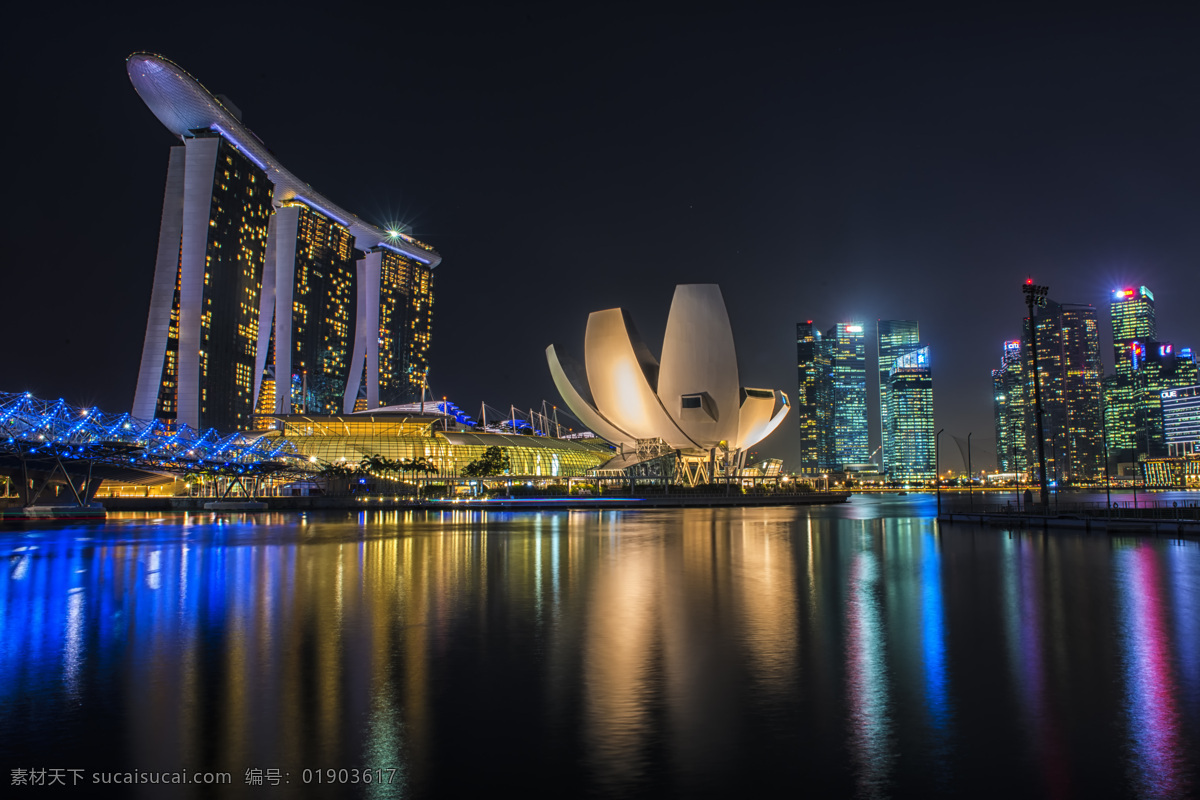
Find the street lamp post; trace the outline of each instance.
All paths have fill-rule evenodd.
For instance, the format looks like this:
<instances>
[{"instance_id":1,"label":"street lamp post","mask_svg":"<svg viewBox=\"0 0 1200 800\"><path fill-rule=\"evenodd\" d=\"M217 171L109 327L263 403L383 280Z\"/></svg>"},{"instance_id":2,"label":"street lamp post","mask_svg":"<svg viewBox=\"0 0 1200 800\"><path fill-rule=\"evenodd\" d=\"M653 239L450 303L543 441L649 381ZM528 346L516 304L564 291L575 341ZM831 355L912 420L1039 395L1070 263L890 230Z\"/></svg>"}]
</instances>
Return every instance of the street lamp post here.
<instances>
[{"instance_id":1,"label":"street lamp post","mask_svg":"<svg viewBox=\"0 0 1200 800\"><path fill-rule=\"evenodd\" d=\"M1055 487L1054 485L1055 514L1057 515L1058 511L1060 474L1060 463L1057 452L1057 436L1052 436L1051 442L1052 446L1052 460L1054 465Z\"/></svg>"},{"instance_id":2,"label":"street lamp post","mask_svg":"<svg viewBox=\"0 0 1200 800\"><path fill-rule=\"evenodd\" d=\"M1015 502L1018 513L1021 511L1020 476L1017 466L1016 425L1015 421L1010 423L1010 434L1011 454L1010 471L1015 475L1015 489L1016 495Z\"/></svg>"},{"instance_id":3,"label":"street lamp post","mask_svg":"<svg viewBox=\"0 0 1200 800\"><path fill-rule=\"evenodd\" d=\"M973 474L971 462L971 437L974 433L969 431L967 443L967 464L968 468L967 473L969 493L969 509L973 512Z\"/></svg>"},{"instance_id":4,"label":"street lamp post","mask_svg":"<svg viewBox=\"0 0 1200 800\"><path fill-rule=\"evenodd\" d=\"M1048 287L1034 285L1031 278L1022 287L1026 300L1029 320L1034 390L1037 445L1039 464L1040 502L1044 514L1048 509L1048 492L1044 446L1044 437L1043 414L1040 391L1040 378L1038 366L1037 329L1033 311L1034 305L1044 308L1047 304Z\"/></svg>"},{"instance_id":5,"label":"street lamp post","mask_svg":"<svg viewBox=\"0 0 1200 800\"><path fill-rule=\"evenodd\" d=\"M937 500L937 515L940 520L941 514L940 468L940 436L945 429L939 429L935 437L935 481Z\"/></svg>"},{"instance_id":6,"label":"street lamp post","mask_svg":"<svg viewBox=\"0 0 1200 800\"><path fill-rule=\"evenodd\" d=\"M1109 454L1107 432L1107 417L1105 411L1104 418L1104 423L1102 426L1102 432L1104 448L1106 486L1106 516L1111 516L1111 480L1109 462Z\"/></svg>"}]
</instances>

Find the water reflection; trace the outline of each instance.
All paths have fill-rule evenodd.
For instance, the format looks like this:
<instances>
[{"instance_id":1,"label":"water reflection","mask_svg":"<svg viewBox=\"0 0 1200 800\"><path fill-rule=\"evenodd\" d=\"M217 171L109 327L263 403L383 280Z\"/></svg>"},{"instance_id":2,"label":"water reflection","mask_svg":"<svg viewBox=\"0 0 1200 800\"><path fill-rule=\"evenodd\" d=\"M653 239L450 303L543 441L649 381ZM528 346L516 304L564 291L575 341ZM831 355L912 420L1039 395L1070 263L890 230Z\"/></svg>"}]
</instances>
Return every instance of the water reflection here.
<instances>
[{"instance_id":1,"label":"water reflection","mask_svg":"<svg viewBox=\"0 0 1200 800\"><path fill-rule=\"evenodd\" d=\"M768 509L582 513L392 512L321 516L131 518L97 526L0 533L6 572L0 599L0 751L27 765L48 761L89 769L225 769L236 777L218 796L262 797L240 779L246 769L365 768L390 771L393 783L369 786L293 785L291 795L384 797L469 794L506 787L534 793L681 795L804 787L809 796L969 795L986 774L999 794L1184 796L1197 787L1200 546L1149 538L1112 548L1108 539L941 527L929 519L854 509Z\"/></svg>"},{"instance_id":2,"label":"water reflection","mask_svg":"<svg viewBox=\"0 0 1200 800\"><path fill-rule=\"evenodd\" d=\"M1185 777L1184 745L1179 714L1176 708L1178 694L1171 668L1170 635L1159 554L1144 542L1120 550L1117 576L1125 647L1126 708L1130 747L1129 759L1138 796L1145 798L1180 798L1190 796L1190 783Z\"/></svg>"},{"instance_id":3,"label":"water reflection","mask_svg":"<svg viewBox=\"0 0 1200 800\"><path fill-rule=\"evenodd\" d=\"M1052 700L1051 678L1048 672L1050 639L1047 635L1045 617L1050 616L1056 605L1054 596L1046 584L1047 564L1046 537L1009 535L1004 543L1003 552L1005 626L1012 682L1016 687L1022 727L1031 740L1027 757L1036 764L1042 790L1048 796L1065 796L1071 793L1071 780L1060 740L1057 710Z\"/></svg>"},{"instance_id":4,"label":"water reflection","mask_svg":"<svg viewBox=\"0 0 1200 800\"><path fill-rule=\"evenodd\" d=\"M933 751L940 761L945 762L951 737L951 712L949 696L949 680L946 649L946 626L943 602L942 569L939 541L933 532L927 531L920 535L921 559L921 571L920 584L922 596L921 631L923 662L925 681L925 703L933 736ZM944 763L938 774L944 773Z\"/></svg>"},{"instance_id":5,"label":"water reflection","mask_svg":"<svg viewBox=\"0 0 1200 800\"><path fill-rule=\"evenodd\" d=\"M891 727L885 643L878 596L880 590L877 557L866 534L862 534L850 566L846 615L847 627L847 677L851 747L856 765L858 795L868 797L886 797L891 758L890 743Z\"/></svg>"}]
</instances>

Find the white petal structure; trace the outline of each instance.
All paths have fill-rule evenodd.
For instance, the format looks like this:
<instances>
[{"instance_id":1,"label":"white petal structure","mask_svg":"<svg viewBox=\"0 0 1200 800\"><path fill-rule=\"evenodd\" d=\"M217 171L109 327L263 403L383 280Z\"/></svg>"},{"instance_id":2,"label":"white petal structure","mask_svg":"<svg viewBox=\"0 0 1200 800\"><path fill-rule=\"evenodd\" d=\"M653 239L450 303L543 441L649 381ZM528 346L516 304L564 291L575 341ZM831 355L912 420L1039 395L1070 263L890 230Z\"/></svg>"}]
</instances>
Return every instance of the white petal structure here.
<instances>
[{"instance_id":1,"label":"white petal structure","mask_svg":"<svg viewBox=\"0 0 1200 800\"><path fill-rule=\"evenodd\" d=\"M742 397L739 418L739 437L736 444L739 449L745 449L764 439L780 424L790 408L786 394L779 390L745 388L740 391Z\"/></svg>"},{"instance_id":2,"label":"white petal structure","mask_svg":"<svg viewBox=\"0 0 1200 800\"><path fill-rule=\"evenodd\" d=\"M585 336L585 370L560 356L552 344L546 352L554 383L572 412L596 434L618 445L636 446L638 441L660 439L672 448L695 452L720 448L727 452L744 450L762 440L778 426L791 407L783 391L740 387L736 354L728 315L719 287L713 284L677 285L665 333L661 364L641 339L627 311L617 308L590 313Z\"/></svg>"},{"instance_id":3,"label":"white petal structure","mask_svg":"<svg viewBox=\"0 0 1200 800\"><path fill-rule=\"evenodd\" d=\"M736 352L728 316L719 287L712 283L676 286L665 333L660 374L659 395L688 435L695 441L735 443L739 430L739 382Z\"/></svg>"}]
</instances>

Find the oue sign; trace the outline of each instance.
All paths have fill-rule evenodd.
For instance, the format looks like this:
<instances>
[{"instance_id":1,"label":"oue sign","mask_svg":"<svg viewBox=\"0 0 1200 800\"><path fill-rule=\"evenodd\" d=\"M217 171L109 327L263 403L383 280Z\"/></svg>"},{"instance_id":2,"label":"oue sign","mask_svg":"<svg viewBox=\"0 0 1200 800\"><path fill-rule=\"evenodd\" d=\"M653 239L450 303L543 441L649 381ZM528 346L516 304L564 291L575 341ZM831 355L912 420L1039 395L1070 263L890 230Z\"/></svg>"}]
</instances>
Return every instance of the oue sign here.
<instances>
[{"instance_id":1,"label":"oue sign","mask_svg":"<svg viewBox=\"0 0 1200 800\"><path fill-rule=\"evenodd\" d=\"M1169 390L1161 392L1161 399L1167 399L1176 398L1177 394L1176 390Z\"/></svg>"}]
</instances>

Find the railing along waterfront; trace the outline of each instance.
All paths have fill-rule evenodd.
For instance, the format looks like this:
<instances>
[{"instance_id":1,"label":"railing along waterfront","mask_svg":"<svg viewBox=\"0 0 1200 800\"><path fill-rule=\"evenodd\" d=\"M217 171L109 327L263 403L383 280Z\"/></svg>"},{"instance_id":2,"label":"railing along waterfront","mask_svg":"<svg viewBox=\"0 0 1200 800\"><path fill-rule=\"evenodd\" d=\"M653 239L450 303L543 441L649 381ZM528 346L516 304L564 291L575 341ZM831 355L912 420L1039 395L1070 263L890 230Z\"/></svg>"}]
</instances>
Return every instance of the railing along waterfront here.
<instances>
[{"instance_id":1,"label":"railing along waterfront","mask_svg":"<svg viewBox=\"0 0 1200 800\"><path fill-rule=\"evenodd\" d=\"M955 515L1009 515L1015 517L1059 517L1100 518L1120 520L1161 520L1200 521L1200 500L1170 501L1146 500L1117 500L1110 504L1103 502L1082 502L1056 503L1052 500L1045 510L1036 504L986 504L976 503L970 510L955 508L950 512Z\"/></svg>"}]
</instances>

